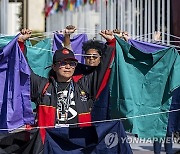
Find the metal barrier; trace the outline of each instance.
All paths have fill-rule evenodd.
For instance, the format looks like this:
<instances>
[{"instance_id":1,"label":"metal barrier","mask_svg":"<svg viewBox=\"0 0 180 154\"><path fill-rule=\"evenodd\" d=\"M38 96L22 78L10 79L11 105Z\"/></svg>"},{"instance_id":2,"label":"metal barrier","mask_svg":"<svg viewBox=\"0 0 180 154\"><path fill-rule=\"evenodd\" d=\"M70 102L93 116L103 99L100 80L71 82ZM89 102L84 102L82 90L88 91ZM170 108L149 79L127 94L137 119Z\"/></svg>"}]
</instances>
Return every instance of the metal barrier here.
<instances>
[{"instance_id":1,"label":"metal barrier","mask_svg":"<svg viewBox=\"0 0 180 154\"><path fill-rule=\"evenodd\" d=\"M124 31L128 31L134 39L139 35L138 40L151 41L152 35L155 31L162 31L162 43L170 44L170 37L164 33L170 34L170 0L99 0L92 6L88 4L81 6L73 11L65 11L61 13L57 13L52 15L47 18L47 31L51 31L59 29L63 29L67 24L72 24L78 27L79 31L85 32L91 37L94 35L98 37L96 34L100 30L104 29L108 29L112 30L116 28L120 29Z\"/></svg>"},{"instance_id":2,"label":"metal barrier","mask_svg":"<svg viewBox=\"0 0 180 154\"><path fill-rule=\"evenodd\" d=\"M8 6L8 1L6 0L0 0L0 33L5 34L7 33L7 28L8 22L7 18L8 19L6 11L7 13L8 11L7 12Z\"/></svg>"}]
</instances>

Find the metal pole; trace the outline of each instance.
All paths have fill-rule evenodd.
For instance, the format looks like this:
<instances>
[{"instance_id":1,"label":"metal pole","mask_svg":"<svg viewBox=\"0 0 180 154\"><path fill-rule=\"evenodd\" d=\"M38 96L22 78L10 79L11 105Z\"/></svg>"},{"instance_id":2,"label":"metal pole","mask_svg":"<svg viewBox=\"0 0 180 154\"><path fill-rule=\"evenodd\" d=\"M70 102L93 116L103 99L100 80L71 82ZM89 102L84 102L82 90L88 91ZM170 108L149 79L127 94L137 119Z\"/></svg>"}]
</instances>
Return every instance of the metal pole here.
<instances>
[{"instance_id":1,"label":"metal pole","mask_svg":"<svg viewBox=\"0 0 180 154\"><path fill-rule=\"evenodd\" d=\"M156 32L155 31L155 2L156 1L152 0L152 11L151 9L152 15L152 19L151 17L152 21L152 33Z\"/></svg>"},{"instance_id":2,"label":"metal pole","mask_svg":"<svg viewBox=\"0 0 180 154\"><path fill-rule=\"evenodd\" d=\"M136 19L136 14L135 9L136 11L135 4L136 4L135 0L132 0L132 38L134 38L136 33L135 32L137 27L136 26L136 22L135 17Z\"/></svg>"},{"instance_id":3,"label":"metal pole","mask_svg":"<svg viewBox=\"0 0 180 154\"><path fill-rule=\"evenodd\" d=\"M116 19L117 21L116 14L116 4L117 6L116 0L114 0L113 5L113 9L112 7L113 11L113 18L112 16L113 20L113 29L117 28L116 27Z\"/></svg>"},{"instance_id":4,"label":"metal pole","mask_svg":"<svg viewBox=\"0 0 180 154\"><path fill-rule=\"evenodd\" d=\"M152 41L151 40L151 33L150 35L151 31L151 0L148 0L148 42Z\"/></svg>"},{"instance_id":5,"label":"metal pole","mask_svg":"<svg viewBox=\"0 0 180 154\"><path fill-rule=\"evenodd\" d=\"M124 30L124 23L125 25L123 18L124 20L123 13L123 3L124 5L123 0L121 0L121 5L120 3L121 10L121 14L120 12L121 16L121 20L120 27L121 25L121 30Z\"/></svg>"},{"instance_id":6,"label":"metal pole","mask_svg":"<svg viewBox=\"0 0 180 154\"><path fill-rule=\"evenodd\" d=\"M106 15L106 11L107 11L106 7L106 3L104 0L102 3L102 0L101 1L101 30L107 29L106 28L106 18L107 20Z\"/></svg>"},{"instance_id":7,"label":"metal pole","mask_svg":"<svg viewBox=\"0 0 180 154\"><path fill-rule=\"evenodd\" d=\"M158 22L158 29L156 30L160 31L160 19L161 21L160 16L161 6L161 2L162 1L158 0L158 20L157 18Z\"/></svg>"},{"instance_id":8,"label":"metal pole","mask_svg":"<svg viewBox=\"0 0 180 154\"><path fill-rule=\"evenodd\" d=\"M118 5L117 14L118 21L117 24L117 28L120 29L121 23L121 1L118 1Z\"/></svg>"},{"instance_id":9,"label":"metal pole","mask_svg":"<svg viewBox=\"0 0 180 154\"><path fill-rule=\"evenodd\" d=\"M137 23L136 21L137 25L137 29L136 34L138 37L140 32L139 29L139 24L140 20L139 19L140 15L139 17L140 11L139 0L137 0L137 9L136 13L137 17Z\"/></svg>"},{"instance_id":10,"label":"metal pole","mask_svg":"<svg viewBox=\"0 0 180 154\"><path fill-rule=\"evenodd\" d=\"M133 22L131 21L132 17L131 15L132 13L132 9L131 4L132 6L131 1L132 0L128 0L127 5L128 3L127 8L127 20L128 18L127 23L127 29L128 33L130 33L131 35L132 31L131 26ZM125 4L124 7L125 9ZM124 28L124 30L125 30L125 29Z\"/></svg>"},{"instance_id":11,"label":"metal pole","mask_svg":"<svg viewBox=\"0 0 180 154\"><path fill-rule=\"evenodd\" d=\"M167 0L167 34L170 34L170 0ZM167 43L169 46L170 42L170 35L167 35Z\"/></svg>"},{"instance_id":12,"label":"metal pole","mask_svg":"<svg viewBox=\"0 0 180 154\"><path fill-rule=\"evenodd\" d=\"M144 31L145 37L144 35L144 40L147 41L147 17L148 13L147 4L147 0L145 0L145 18L144 27Z\"/></svg>"},{"instance_id":13,"label":"metal pole","mask_svg":"<svg viewBox=\"0 0 180 154\"><path fill-rule=\"evenodd\" d=\"M162 0L162 43L164 43L165 38L164 34L165 36L164 32L165 34L165 2L166 1Z\"/></svg>"},{"instance_id":14,"label":"metal pole","mask_svg":"<svg viewBox=\"0 0 180 154\"><path fill-rule=\"evenodd\" d=\"M140 36L144 35L143 34L143 2L144 1L140 0ZM139 39L141 40L143 38L140 37Z\"/></svg>"},{"instance_id":15,"label":"metal pole","mask_svg":"<svg viewBox=\"0 0 180 154\"><path fill-rule=\"evenodd\" d=\"M0 26L1 24L1 30L0 30L2 34L7 34L8 20L7 21L8 17L8 1L6 0L2 0L1 3L1 10L0 8L1 12L1 15L0 13L1 17L1 21Z\"/></svg>"},{"instance_id":16,"label":"metal pole","mask_svg":"<svg viewBox=\"0 0 180 154\"><path fill-rule=\"evenodd\" d=\"M103 27L102 26L103 19L101 18L103 18L102 15L102 0L100 0L99 7L99 11L100 21L100 25L99 23L100 27L100 29L101 31Z\"/></svg>"},{"instance_id":17,"label":"metal pole","mask_svg":"<svg viewBox=\"0 0 180 154\"><path fill-rule=\"evenodd\" d=\"M114 7L114 2L111 0L110 11L111 15L110 13L110 29L113 30L113 29L114 19L113 21L114 17L114 10L113 5Z\"/></svg>"}]
</instances>

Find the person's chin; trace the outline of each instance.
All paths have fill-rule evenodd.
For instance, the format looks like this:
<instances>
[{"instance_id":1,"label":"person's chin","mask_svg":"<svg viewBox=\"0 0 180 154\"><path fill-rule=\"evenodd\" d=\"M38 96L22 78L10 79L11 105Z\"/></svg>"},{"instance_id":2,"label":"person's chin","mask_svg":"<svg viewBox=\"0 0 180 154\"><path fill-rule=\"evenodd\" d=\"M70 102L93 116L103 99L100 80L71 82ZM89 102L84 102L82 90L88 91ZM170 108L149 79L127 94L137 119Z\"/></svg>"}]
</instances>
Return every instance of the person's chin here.
<instances>
[{"instance_id":1,"label":"person's chin","mask_svg":"<svg viewBox=\"0 0 180 154\"><path fill-rule=\"evenodd\" d=\"M95 63L89 63L89 66L95 66Z\"/></svg>"},{"instance_id":2,"label":"person's chin","mask_svg":"<svg viewBox=\"0 0 180 154\"><path fill-rule=\"evenodd\" d=\"M66 80L70 80L72 76L64 76L63 78Z\"/></svg>"},{"instance_id":3,"label":"person's chin","mask_svg":"<svg viewBox=\"0 0 180 154\"><path fill-rule=\"evenodd\" d=\"M66 78L70 78L71 76L72 75L65 74L64 77Z\"/></svg>"},{"instance_id":4,"label":"person's chin","mask_svg":"<svg viewBox=\"0 0 180 154\"><path fill-rule=\"evenodd\" d=\"M72 73L64 73L64 77L68 78L72 77Z\"/></svg>"}]
</instances>

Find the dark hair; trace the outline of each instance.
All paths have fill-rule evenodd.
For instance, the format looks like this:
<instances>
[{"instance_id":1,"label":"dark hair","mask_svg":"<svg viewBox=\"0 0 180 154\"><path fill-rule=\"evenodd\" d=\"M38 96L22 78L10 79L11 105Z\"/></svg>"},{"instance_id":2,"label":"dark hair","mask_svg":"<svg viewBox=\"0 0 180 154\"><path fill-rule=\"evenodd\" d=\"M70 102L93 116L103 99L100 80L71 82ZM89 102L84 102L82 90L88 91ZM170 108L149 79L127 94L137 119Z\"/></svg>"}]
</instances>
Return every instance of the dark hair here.
<instances>
[{"instance_id":1,"label":"dark hair","mask_svg":"<svg viewBox=\"0 0 180 154\"><path fill-rule=\"evenodd\" d=\"M57 79L57 77L56 72L52 69L51 69L48 74L49 77L54 77L52 78Z\"/></svg>"},{"instance_id":2,"label":"dark hair","mask_svg":"<svg viewBox=\"0 0 180 154\"><path fill-rule=\"evenodd\" d=\"M101 56L102 54L102 53L105 47L104 43L100 41L96 40L90 40L88 41L83 43L83 44L82 48L85 53L90 49L96 49Z\"/></svg>"}]
</instances>

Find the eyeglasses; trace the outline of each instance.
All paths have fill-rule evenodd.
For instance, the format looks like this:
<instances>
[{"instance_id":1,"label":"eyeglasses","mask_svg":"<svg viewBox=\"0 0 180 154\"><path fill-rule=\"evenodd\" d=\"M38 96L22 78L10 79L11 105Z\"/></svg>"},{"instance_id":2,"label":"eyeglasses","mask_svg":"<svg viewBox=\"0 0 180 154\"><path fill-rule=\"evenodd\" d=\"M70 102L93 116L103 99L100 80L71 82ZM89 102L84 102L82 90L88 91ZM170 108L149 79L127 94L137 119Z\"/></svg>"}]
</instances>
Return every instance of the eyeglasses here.
<instances>
[{"instance_id":1,"label":"eyeglasses","mask_svg":"<svg viewBox=\"0 0 180 154\"><path fill-rule=\"evenodd\" d=\"M83 57L85 57L85 59L91 59L91 58L95 60L96 59L102 57L96 54L87 54Z\"/></svg>"},{"instance_id":2,"label":"eyeglasses","mask_svg":"<svg viewBox=\"0 0 180 154\"><path fill-rule=\"evenodd\" d=\"M64 67L69 64L71 68L72 67L76 67L77 66L77 62L75 61L59 61L61 62L57 62L56 64L60 69L60 67Z\"/></svg>"}]
</instances>

